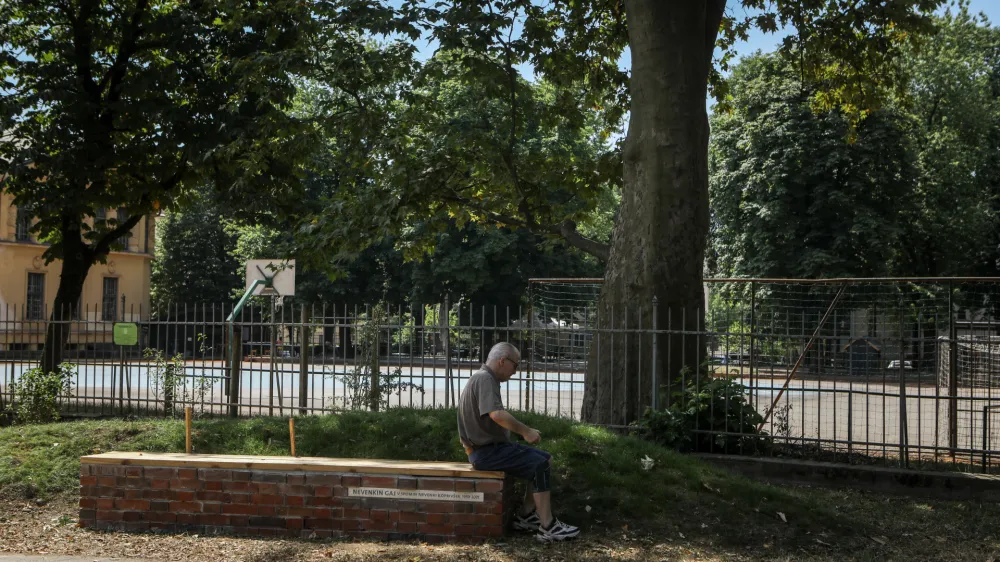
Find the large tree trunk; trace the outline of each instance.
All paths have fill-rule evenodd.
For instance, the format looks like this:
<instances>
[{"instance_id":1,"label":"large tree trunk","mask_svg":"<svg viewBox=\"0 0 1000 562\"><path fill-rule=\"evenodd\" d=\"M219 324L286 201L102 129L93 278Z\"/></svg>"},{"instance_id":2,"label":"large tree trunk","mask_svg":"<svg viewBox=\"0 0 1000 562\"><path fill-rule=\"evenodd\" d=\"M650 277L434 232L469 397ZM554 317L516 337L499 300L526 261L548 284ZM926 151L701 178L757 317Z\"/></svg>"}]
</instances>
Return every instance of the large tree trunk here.
<instances>
[{"instance_id":1,"label":"large tree trunk","mask_svg":"<svg viewBox=\"0 0 1000 562\"><path fill-rule=\"evenodd\" d=\"M652 336L620 331L653 325L653 298L658 299L656 328L690 332L703 330L704 300L702 284L703 260L709 224L707 151L709 133L706 106L707 84L716 37L725 4L724 0L681 1L625 0L632 63L630 123L624 149L624 190L598 307L598 330L591 345L582 415L587 422L603 424L627 424L637 419L651 402L654 370ZM660 385L697 375L704 352L704 338L694 334L659 334L655 369Z\"/></svg>"},{"instance_id":2,"label":"large tree trunk","mask_svg":"<svg viewBox=\"0 0 1000 562\"><path fill-rule=\"evenodd\" d=\"M53 372L63 361L64 352L71 332L73 316L81 297L85 280L94 259L92 250L82 241L79 222L74 216L63 220L62 234L64 251L59 285L47 328L42 360L43 372Z\"/></svg>"}]
</instances>

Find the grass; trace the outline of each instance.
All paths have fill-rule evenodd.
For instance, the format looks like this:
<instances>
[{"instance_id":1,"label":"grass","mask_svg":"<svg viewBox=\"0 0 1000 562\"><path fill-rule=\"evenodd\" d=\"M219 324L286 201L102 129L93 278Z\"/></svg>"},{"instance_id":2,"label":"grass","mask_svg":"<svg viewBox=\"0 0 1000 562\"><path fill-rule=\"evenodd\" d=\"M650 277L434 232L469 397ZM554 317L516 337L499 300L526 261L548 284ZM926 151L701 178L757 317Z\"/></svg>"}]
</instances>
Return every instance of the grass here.
<instances>
[{"instance_id":1,"label":"grass","mask_svg":"<svg viewBox=\"0 0 1000 562\"><path fill-rule=\"evenodd\" d=\"M555 456L554 496L558 512L588 530L637 533L659 541L686 541L695 545L756 556L833 557L859 558L982 559L998 550L995 525L1000 509L991 504L928 501L853 492L772 486L737 476L635 437L621 435L566 420L521 413L521 420L543 432L542 446ZM78 485L78 457L108 450L184 451L183 421L173 420L99 420L0 428L0 495L73 496ZM351 457L426 460L466 460L457 442L454 409L395 409L379 414L356 412L296 419L297 451L302 456ZM196 453L287 455L290 449L286 418L196 419L193 440ZM639 460L645 457L653 459L653 467L646 471ZM963 545L954 558L948 556L954 544Z\"/></svg>"}]
</instances>

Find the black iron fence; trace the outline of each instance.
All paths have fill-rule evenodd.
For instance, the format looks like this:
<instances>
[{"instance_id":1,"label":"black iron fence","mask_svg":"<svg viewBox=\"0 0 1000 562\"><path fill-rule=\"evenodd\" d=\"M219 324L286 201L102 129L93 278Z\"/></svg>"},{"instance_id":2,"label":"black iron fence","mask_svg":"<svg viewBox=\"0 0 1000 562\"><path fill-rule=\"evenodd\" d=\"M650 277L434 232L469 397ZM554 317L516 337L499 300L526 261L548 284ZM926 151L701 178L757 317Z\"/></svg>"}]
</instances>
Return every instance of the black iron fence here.
<instances>
[{"instance_id":1,"label":"black iron fence","mask_svg":"<svg viewBox=\"0 0 1000 562\"><path fill-rule=\"evenodd\" d=\"M648 407L671 408L724 376L742 385L740 400L751 404L755 424L783 454L798 453L837 461L915 464L965 463L989 468L1000 454L1000 279L708 280L703 307L671 311L651 300L610 307L617 319L599 318L599 280L536 280L521 307L497 307L463 302L385 306L299 305L258 298L229 323L230 305L164 306L150 310L124 305L118 322L102 318L100 307L84 308L72 324L65 360L73 365L73 393L63 399L62 410L75 415L169 414L189 405L202 415L314 415L352 408L452 407L463 386L496 341L511 341L523 351L520 372L502 388L509 408L580 419L609 402L615 404L605 425L622 426ZM12 386L39 361L47 322L32 319L19 307L7 307L0 318L0 398L8 405L15 397ZM721 401L705 401L706 415L696 416L692 430L727 452L738 452L726 437L750 437L746 424L703 424L703 420L727 418L730 396ZM693 340L701 354L702 373L669 373L664 367ZM115 324L135 324L135 345L115 345ZM694 330L686 317L699 319Z\"/></svg>"}]
</instances>

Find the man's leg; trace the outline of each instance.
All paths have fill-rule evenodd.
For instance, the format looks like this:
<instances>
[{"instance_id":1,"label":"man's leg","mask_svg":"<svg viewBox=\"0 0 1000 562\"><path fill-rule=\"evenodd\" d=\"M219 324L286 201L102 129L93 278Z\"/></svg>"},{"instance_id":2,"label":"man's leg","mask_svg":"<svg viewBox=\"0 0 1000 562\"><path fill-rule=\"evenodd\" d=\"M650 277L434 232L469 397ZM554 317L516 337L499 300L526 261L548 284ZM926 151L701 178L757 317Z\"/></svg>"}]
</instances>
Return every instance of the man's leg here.
<instances>
[{"instance_id":1,"label":"man's leg","mask_svg":"<svg viewBox=\"0 0 1000 562\"><path fill-rule=\"evenodd\" d=\"M561 522L554 517L551 506L550 481L551 455L542 462L536 465L533 486L535 492L534 497L539 524L539 529L536 537L543 542L561 541L573 538L579 535L579 528Z\"/></svg>"},{"instance_id":2,"label":"man's leg","mask_svg":"<svg viewBox=\"0 0 1000 562\"><path fill-rule=\"evenodd\" d=\"M540 528L540 537L547 541L552 540L563 540L580 534L577 528L557 522L552 512L550 486L551 455L538 449L523 445L509 444L502 447L495 447L491 454L474 462L474 467L479 470L501 470L518 478L531 480L530 495L530 502L527 494L520 515L523 517L531 514L529 505L534 505Z\"/></svg>"},{"instance_id":3,"label":"man's leg","mask_svg":"<svg viewBox=\"0 0 1000 562\"><path fill-rule=\"evenodd\" d=\"M523 516L529 515L533 511L535 511L536 507L534 499L534 495L531 482L527 480L525 490L525 494L521 508L519 513Z\"/></svg>"},{"instance_id":4,"label":"man's leg","mask_svg":"<svg viewBox=\"0 0 1000 562\"><path fill-rule=\"evenodd\" d=\"M541 486L545 491L533 492L533 502L542 526L547 528L552 522L553 518L551 506L551 493L548 489L548 476L551 465L551 457L538 472L535 477L534 486Z\"/></svg>"},{"instance_id":5,"label":"man's leg","mask_svg":"<svg viewBox=\"0 0 1000 562\"><path fill-rule=\"evenodd\" d=\"M551 491L533 493L535 505L542 527L547 527L551 525L553 520L553 517L551 509Z\"/></svg>"}]
</instances>

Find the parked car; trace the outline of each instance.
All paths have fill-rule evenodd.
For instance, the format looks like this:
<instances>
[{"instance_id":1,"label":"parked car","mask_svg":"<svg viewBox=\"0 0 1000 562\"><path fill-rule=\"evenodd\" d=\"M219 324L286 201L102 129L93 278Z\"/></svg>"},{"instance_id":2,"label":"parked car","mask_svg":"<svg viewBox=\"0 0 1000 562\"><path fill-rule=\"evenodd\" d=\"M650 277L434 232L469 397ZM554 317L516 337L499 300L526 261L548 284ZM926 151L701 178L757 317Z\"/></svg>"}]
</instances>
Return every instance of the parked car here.
<instances>
[{"instance_id":1,"label":"parked car","mask_svg":"<svg viewBox=\"0 0 1000 562\"><path fill-rule=\"evenodd\" d=\"M887 369L894 370L900 369L900 360L893 360L888 363ZM914 369L913 365L911 361L902 361L902 369L905 371Z\"/></svg>"},{"instance_id":2,"label":"parked car","mask_svg":"<svg viewBox=\"0 0 1000 562\"><path fill-rule=\"evenodd\" d=\"M479 355L479 347L477 346L470 347L466 345L458 344L452 344L450 347L450 354L452 357L463 358L474 357Z\"/></svg>"}]
</instances>

